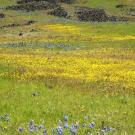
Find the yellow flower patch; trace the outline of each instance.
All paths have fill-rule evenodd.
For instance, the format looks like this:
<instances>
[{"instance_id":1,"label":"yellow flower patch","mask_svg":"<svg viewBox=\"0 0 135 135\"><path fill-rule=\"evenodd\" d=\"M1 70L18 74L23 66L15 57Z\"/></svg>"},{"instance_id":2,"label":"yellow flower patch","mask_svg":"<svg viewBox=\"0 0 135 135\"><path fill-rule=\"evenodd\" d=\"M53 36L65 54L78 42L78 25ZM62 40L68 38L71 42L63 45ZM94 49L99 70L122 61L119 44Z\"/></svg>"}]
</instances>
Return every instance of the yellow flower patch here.
<instances>
[{"instance_id":1,"label":"yellow flower patch","mask_svg":"<svg viewBox=\"0 0 135 135\"><path fill-rule=\"evenodd\" d=\"M51 31L60 33L65 34L75 34L80 33L80 28L74 25L70 25L58 24L53 24L49 25L41 25L38 27L44 30L51 30Z\"/></svg>"},{"instance_id":2,"label":"yellow flower patch","mask_svg":"<svg viewBox=\"0 0 135 135\"><path fill-rule=\"evenodd\" d=\"M37 25L36 27L41 30L40 32L30 33L24 33L24 35L20 37L17 35L13 34L9 34L0 36L0 43L20 42L22 41L25 42L32 42L36 41L45 42L52 42L56 43L61 42L66 42L71 41L69 42L80 41L94 41L98 42L111 41L116 41L131 40L135 40L135 35L124 35L126 36L118 35L108 35L104 34L104 35L92 33L87 33L83 32L83 27L75 26L76 25L59 24L55 24L47 25L43 24L41 25Z\"/></svg>"},{"instance_id":3,"label":"yellow flower patch","mask_svg":"<svg viewBox=\"0 0 135 135\"><path fill-rule=\"evenodd\" d=\"M118 84L122 83L125 88L135 88L135 64L134 60L124 60L109 58L92 58L87 56L87 54L74 55L72 54L65 55L59 54L51 54L53 55L45 54L46 55L40 54L32 54L34 55L28 54L18 54L5 53L1 54L0 55L0 64L7 64L7 65L15 67L16 70L12 73L10 73L0 74L1 77L5 77L4 76L12 78L28 80L31 79L42 78L55 78L53 77L62 78L70 78L74 80L78 80L88 82L86 83L93 82L99 82L97 81L109 82L113 84Z\"/></svg>"}]
</instances>

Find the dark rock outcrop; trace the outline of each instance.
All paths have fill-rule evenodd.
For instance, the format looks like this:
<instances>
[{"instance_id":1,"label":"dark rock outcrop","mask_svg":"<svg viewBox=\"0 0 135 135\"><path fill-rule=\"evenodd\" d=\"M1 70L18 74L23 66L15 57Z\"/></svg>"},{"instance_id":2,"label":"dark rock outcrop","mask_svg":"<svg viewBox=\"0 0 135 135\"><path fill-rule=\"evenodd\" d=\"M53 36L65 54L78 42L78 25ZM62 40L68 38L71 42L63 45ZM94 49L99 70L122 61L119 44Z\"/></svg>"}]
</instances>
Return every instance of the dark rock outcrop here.
<instances>
[{"instance_id":1,"label":"dark rock outcrop","mask_svg":"<svg viewBox=\"0 0 135 135\"><path fill-rule=\"evenodd\" d=\"M13 6L6 7L8 8L6 9L19 10L34 11L37 10L52 9L58 6L57 4L51 3L46 1L42 1L38 2L34 1L33 2L23 3L25 4L20 4Z\"/></svg>"},{"instance_id":2,"label":"dark rock outcrop","mask_svg":"<svg viewBox=\"0 0 135 135\"><path fill-rule=\"evenodd\" d=\"M100 22L115 21L127 21L127 19L123 17L120 17L107 15L104 9L93 8L83 7L77 7L75 13L77 17L80 21L87 21Z\"/></svg>"},{"instance_id":3,"label":"dark rock outcrop","mask_svg":"<svg viewBox=\"0 0 135 135\"><path fill-rule=\"evenodd\" d=\"M55 4L54 3L56 4L57 2L57 0L18 0L17 3L18 4L25 4L35 2L47 2Z\"/></svg>"},{"instance_id":4,"label":"dark rock outcrop","mask_svg":"<svg viewBox=\"0 0 135 135\"><path fill-rule=\"evenodd\" d=\"M75 14L76 12L77 18L81 21L96 21L101 22L109 20L108 19L108 17L103 9L97 9L85 7L78 7L80 8L76 8Z\"/></svg>"},{"instance_id":5,"label":"dark rock outcrop","mask_svg":"<svg viewBox=\"0 0 135 135\"><path fill-rule=\"evenodd\" d=\"M71 4L75 2L75 0L59 0L59 1L64 3Z\"/></svg>"},{"instance_id":6,"label":"dark rock outcrop","mask_svg":"<svg viewBox=\"0 0 135 135\"><path fill-rule=\"evenodd\" d=\"M9 6L5 9L20 10L28 11L43 10L48 10L48 14L51 15L61 17L73 19L77 19L76 18L81 21L88 21L99 22L116 21L127 21L127 19L123 17L111 16L107 14L106 13L104 9L95 8L83 7L75 7L75 12L73 11L75 13L68 14L68 13L62 6L61 2L67 3L70 4L76 1L74 0L18 0L17 3L17 5ZM117 8L121 8L126 5L117 5ZM134 11L132 11L133 16L134 15Z\"/></svg>"},{"instance_id":7,"label":"dark rock outcrop","mask_svg":"<svg viewBox=\"0 0 135 135\"><path fill-rule=\"evenodd\" d=\"M57 8L56 8L53 10L47 13L50 15L54 15L55 16L67 18L68 14L64 9L65 8L59 7Z\"/></svg>"},{"instance_id":8,"label":"dark rock outcrop","mask_svg":"<svg viewBox=\"0 0 135 135\"><path fill-rule=\"evenodd\" d=\"M70 4L75 2L75 0L18 0L17 3L18 4L23 4L33 2L40 2L45 1L51 3L56 3L54 4L61 2Z\"/></svg>"}]
</instances>

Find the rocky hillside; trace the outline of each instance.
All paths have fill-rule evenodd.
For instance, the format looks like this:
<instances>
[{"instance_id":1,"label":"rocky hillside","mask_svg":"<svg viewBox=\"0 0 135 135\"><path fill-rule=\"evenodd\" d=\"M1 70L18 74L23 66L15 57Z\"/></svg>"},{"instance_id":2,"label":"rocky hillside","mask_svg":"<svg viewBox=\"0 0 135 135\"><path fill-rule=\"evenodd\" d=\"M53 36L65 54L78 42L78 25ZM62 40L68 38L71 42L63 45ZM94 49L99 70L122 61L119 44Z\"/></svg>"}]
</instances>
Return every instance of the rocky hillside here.
<instances>
[{"instance_id":1,"label":"rocky hillside","mask_svg":"<svg viewBox=\"0 0 135 135\"><path fill-rule=\"evenodd\" d=\"M125 15L119 15L115 16L107 13L104 9L100 8L95 8L83 6L83 3L81 7L80 5L79 7L78 2L77 0L17 0L15 5L7 6L6 9L9 10L20 10L29 12L39 10L46 10L48 15L50 15L67 18L70 19L75 19L81 21L95 21L99 22L114 21L123 21L134 20L135 17L134 16L135 11L134 7L133 7L127 10L130 10L130 12L127 17L126 13ZM125 5L116 5L115 9L124 10L122 11L126 10L127 6ZM72 12L70 12L70 8L72 8ZM65 8L66 5L68 5L68 8ZM132 15L132 20L131 18Z\"/></svg>"}]
</instances>

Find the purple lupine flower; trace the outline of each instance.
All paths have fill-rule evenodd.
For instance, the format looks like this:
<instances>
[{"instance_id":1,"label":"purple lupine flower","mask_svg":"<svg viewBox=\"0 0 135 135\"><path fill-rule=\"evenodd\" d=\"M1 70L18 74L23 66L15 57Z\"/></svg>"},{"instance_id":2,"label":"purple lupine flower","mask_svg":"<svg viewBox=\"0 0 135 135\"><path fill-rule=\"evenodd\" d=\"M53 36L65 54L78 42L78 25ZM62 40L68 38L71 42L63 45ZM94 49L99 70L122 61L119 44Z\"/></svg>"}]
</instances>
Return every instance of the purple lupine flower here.
<instances>
[{"instance_id":1,"label":"purple lupine flower","mask_svg":"<svg viewBox=\"0 0 135 135\"><path fill-rule=\"evenodd\" d=\"M105 127L101 130L101 131L105 133L108 132L114 131L115 129L111 127L107 126Z\"/></svg>"},{"instance_id":2,"label":"purple lupine flower","mask_svg":"<svg viewBox=\"0 0 135 135\"><path fill-rule=\"evenodd\" d=\"M89 128L94 128L95 124L96 123L92 122L89 124Z\"/></svg>"},{"instance_id":3,"label":"purple lupine flower","mask_svg":"<svg viewBox=\"0 0 135 135\"><path fill-rule=\"evenodd\" d=\"M40 125L39 124L38 129L44 129L44 125Z\"/></svg>"},{"instance_id":4,"label":"purple lupine flower","mask_svg":"<svg viewBox=\"0 0 135 135\"><path fill-rule=\"evenodd\" d=\"M63 128L60 126L58 126L56 132L57 130L57 135L63 135Z\"/></svg>"},{"instance_id":5,"label":"purple lupine flower","mask_svg":"<svg viewBox=\"0 0 135 135\"><path fill-rule=\"evenodd\" d=\"M34 132L35 130L34 120L31 120L29 123L29 130L30 132Z\"/></svg>"},{"instance_id":6,"label":"purple lupine flower","mask_svg":"<svg viewBox=\"0 0 135 135\"><path fill-rule=\"evenodd\" d=\"M21 134L24 130L24 128L20 127L19 126L18 130Z\"/></svg>"},{"instance_id":7,"label":"purple lupine flower","mask_svg":"<svg viewBox=\"0 0 135 135\"><path fill-rule=\"evenodd\" d=\"M73 124L72 124L70 128L70 131L71 135L76 135L77 133L77 128L75 128Z\"/></svg>"},{"instance_id":8,"label":"purple lupine flower","mask_svg":"<svg viewBox=\"0 0 135 135\"><path fill-rule=\"evenodd\" d=\"M67 122L64 123L64 128L68 128L69 127Z\"/></svg>"}]
</instances>

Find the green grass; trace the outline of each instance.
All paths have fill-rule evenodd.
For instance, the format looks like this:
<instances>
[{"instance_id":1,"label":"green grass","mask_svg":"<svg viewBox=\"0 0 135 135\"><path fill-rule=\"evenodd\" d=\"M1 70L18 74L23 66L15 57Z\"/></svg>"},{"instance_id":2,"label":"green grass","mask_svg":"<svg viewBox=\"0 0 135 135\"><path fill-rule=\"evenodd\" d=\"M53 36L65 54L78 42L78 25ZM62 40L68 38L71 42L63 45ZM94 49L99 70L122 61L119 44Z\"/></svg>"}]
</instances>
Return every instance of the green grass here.
<instances>
[{"instance_id":1,"label":"green grass","mask_svg":"<svg viewBox=\"0 0 135 135\"><path fill-rule=\"evenodd\" d=\"M82 124L84 120L84 116L90 116L90 121L95 121L96 127L91 131L96 133L101 126L102 121L104 121L106 125L116 128L116 132L112 133L121 135L125 133L130 135L134 134L134 126L133 128L135 118L134 117L134 113L133 109L135 104L134 101L134 96L131 96L123 94L119 94L114 96L108 95L104 96L104 94L97 91L93 92L79 91L66 88L62 89L58 87L52 88L48 88L44 83L34 82L36 83L30 82L17 82L6 80L0 80L1 85L0 88L1 89L0 93L2 102L0 102L1 110L0 114L2 115L6 113L10 114L11 122L8 124L3 125L2 135L19 134L15 132L19 126L23 126L27 129L27 124L32 118L36 123L41 124L45 124L48 129L52 127L56 127L59 119L63 120L64 115L69 115L69 122L72 123L78 121ZM35 97L31 95L35 92L39 92L39 96ZM85 134L81 130L78 134ZM28 134L27 130L24 134ZM88 121L85 122L88 123ZM7 129L4 128L7 127Z\"/></svg>"},{"instance_id":2,"label":"green grass","mask_svg":"<svg viewBox=\"0 0 135 135\"><path fill-rule=\"evenodd\" d=\"M122 15L123 11L119 9L116 8L116 5L128 5L129 7L134 6L135 6L134 1L135 0L86 0L88 1L82 0L78 0L81 5L83 4L85 6L99 8L105 9L109 14L112 14L117 15L115 14L120 15Z\"/></svg>"},{"instance_id":3,"label":"green grass","mask_svg":"<svg viewBox=\"0 0 135 135\"><path fill-rule=\"evenodd\" d=\"M0 6L7 6L12 5L16 3L16 0L1 0L0 2Z\"/></svg>"},{"instance_id":4,"label":"green grass","mask_svg":"<svg viewBox=\"0 0 135 135\"><path fill-rule=\"evenodd\" d=\"M24 127L25 129L24 135L29 134L28 129L28 122L32 119L38 124L44 124L48 130L48 134L52 134L50 132L52 127L56 128L58 122L60 118L63 121L64 114L69 116L69 124L74 123L79 120L80 127L84 122L84 117L86 116L90 116L89 120L84 123L88 124L93 121L96 123L95 128L93 129L86 128L85 130L81 128L78 132L78 135L86 135L88 131L96 134L101 128L103 121L105 124L105 126L109 126L115 128L115 131L108 133L115 135L121 135L125 134L132 135L135 133L134 127L135 123L134 110L135 103L134 98L135 98L134 91L124 89L123 84L113 84L110 82L102 82L102 80L96 83L80 83L75 80L70 81L68 80L57 80L57 78L53 80L49 80L49 79L37 81L27 80L25 81L13 79L4 78L0 80L0 108L1 106L0 115L3 115L7 113L10 115L11 122L8 123L1 121L0 125L1 125L0 131L2 135L12 135L10 134L18 135L18 130L17 132L18 127ZM93 57L100 58L108 57L108 59L112 57L122 62L123 61L134 60L134 56L128 56L129 52L134 52L134 42L128 41L124 42L109 43L109 42L97 44L96 43L88 45L83 43L81 47L86 46L83 50L89 51L89 57ZM63 54L68 56L71 52L72 55L78 55L76 50L70 50L66 51L63 49L53 49L45 48L41 46L27 46L27 43L26 46L16 47L8 45L4 46L1 46L1 49L6 49L2 53L23 54L31 54L38 49L42 49L42 51L52 56ZM1 62L0 69L0 73L7 72L14 72L16 68ZM103 47L106 51L110 48L116 49L115 52L109 53L108 51L102 52ZM33 96L33 93L39 93L39 96ZM134 87L133 85L130 87Z\"/></svg>"}]
</instances>

